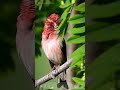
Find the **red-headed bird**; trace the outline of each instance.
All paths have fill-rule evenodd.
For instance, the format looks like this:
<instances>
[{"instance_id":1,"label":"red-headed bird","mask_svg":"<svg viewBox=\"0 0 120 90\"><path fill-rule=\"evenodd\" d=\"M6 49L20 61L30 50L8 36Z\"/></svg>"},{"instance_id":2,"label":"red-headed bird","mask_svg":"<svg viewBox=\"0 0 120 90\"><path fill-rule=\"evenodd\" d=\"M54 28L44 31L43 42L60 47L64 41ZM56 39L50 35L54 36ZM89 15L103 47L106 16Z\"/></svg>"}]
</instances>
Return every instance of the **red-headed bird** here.
<instances>
[{"instance_id":1,"label":"red-headed bird","mask_svg":"<svg viewBox=\"0 0 120 90\"><path fill-rule=\"evenodd\" d=\"M57 28L59 26L60 22L60 17L56 14L51 14L47 19L45 22L44 27L44 29L42 35L42 48L49 61L52 68L53 69L57 69L60 65L64 64L67 60L66 55L66 46L65 42L61 42L61 36L60 36L58 31ZM68 88L66 81L65 73L66 75L65 71L61 73L58 77L59 77L59 81L57 85L58 87L65 86L63 87Z\"/></svg>"},{"instance_id":2,"label":"red-headed bird","mask_svg":"<svg viewBox=\"0 0 120 90\"><path fill-rule=\"evenodd\" d=\"M33 28L34 27L33 23L35 16L35 11L34 0L23 0L21 4L21 9L20 14L17 19L17 26L16 41L16 46L18 54L24 65L30 76L31 80L33 80L33 83L35 79L34 70L35 72L34 63L35 49L34 34L35 36Z\"/></svg>"}]
</instances>

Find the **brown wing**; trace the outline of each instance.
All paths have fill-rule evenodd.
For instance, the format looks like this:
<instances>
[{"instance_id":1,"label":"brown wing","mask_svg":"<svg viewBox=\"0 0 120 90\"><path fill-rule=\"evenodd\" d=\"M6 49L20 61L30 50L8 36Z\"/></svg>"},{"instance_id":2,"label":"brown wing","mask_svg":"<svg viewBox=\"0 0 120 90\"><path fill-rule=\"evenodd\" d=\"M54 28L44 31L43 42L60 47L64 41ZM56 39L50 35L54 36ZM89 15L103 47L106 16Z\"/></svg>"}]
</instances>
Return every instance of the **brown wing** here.
<instances>
[{"instance_id":1,"label":"brown wing","mask_svg":"<svg viewBox=\"0 0 120 90\"><path fill-rule=\"evenodd\" d=\"M66 48L66 44L64 39L63 41L62 44L63 42L63 47L61 49L63 53L64 57L64 59L62 63L62 64L66 62L67 61L67 57Z\"/></svg>"},{"instance_id":2,"label":"brown wing","mask_svg":"<svg viewBox=\"0 0 120 90\"><path fill-rule=\"evenodd\" d=\"M68 88L68 87L65 76L66 72L66 69L65 71L61 73L58 77L59 77L58 80L58 82L57 87L60 88L62 86L66 88L67 90ZM66 45L65 40L63 40L62 45L63 43L63 47L61 49L63 53L64 57L64 59L61 65L65 63L67 60Z\"/></svg>"},{"instance_id":3,"label":"brown wing","mask_svg":"<svg viewBox=\"0 0 120 90\"><path fill-rule=\"evenodd\" d=\"M50 64L51 68L54 70L56 68L53 69L54 65L50 60L48 60Z\"/></svg>"}]
</instances>

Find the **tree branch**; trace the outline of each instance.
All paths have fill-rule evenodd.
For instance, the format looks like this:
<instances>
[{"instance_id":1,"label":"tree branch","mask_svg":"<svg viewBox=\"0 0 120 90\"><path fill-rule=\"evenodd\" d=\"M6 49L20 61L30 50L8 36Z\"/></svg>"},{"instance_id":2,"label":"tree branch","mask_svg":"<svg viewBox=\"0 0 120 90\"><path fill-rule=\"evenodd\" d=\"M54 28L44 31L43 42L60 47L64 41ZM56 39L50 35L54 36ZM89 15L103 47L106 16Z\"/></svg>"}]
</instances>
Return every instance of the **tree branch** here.
<instances>
[{"instance_id":1,"label":"tree branch","mask_svg":"<svg viewBox=\"0 0 120 90\"><path fill-rule=\"evenodd\" d=\"M69 60L59 67L58 69L54 70L48 74L41 78L35 81L35 87L37 87L42 84L52 79L62 72L68 68L69 68L70 65L72 61L72 59Z\"/></svg>"}]
</instances>

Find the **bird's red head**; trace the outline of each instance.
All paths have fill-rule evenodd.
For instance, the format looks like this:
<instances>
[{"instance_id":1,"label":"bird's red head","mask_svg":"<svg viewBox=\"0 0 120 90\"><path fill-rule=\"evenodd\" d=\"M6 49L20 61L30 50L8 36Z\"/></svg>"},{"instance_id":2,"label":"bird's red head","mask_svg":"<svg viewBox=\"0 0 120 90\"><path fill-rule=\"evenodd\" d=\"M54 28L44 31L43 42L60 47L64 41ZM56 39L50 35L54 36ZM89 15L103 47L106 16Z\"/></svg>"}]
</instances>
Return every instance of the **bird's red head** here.
<instances>
[{"instance_id":1,"label":"bird's red head","mask_svg":"<svg viewBox=\"0 0 120 90\"><path fill-rule=\"evenodd\" d=\"M51 14L47 19L44 24L44 29L42 35L44 39L45 36L45 38L49 36L50 36L49 39L53 38L54 36L54 30L55 32L60 23L60 17L56 14Z\"/></svg>"},{"instance_id":2,"label":"bird's red head","mask_svg":"<svg viewBox=\"0 0 120 90\"><path fill-rule=\"evenodd\" d=\"M51 14L47 19L48 21L53 22L57 25L59 25L61 21L59 15L57 14Z\"/></svg>"},{"instance_id":3,"label":"bird's red head","mask_svg":"<svg viewBox=\"0 0 120 90\"><path fill-rule=\"evenodd\" d=\"M54 30L54 23L52 22L46 21L44 25L44 30Z\"/></svg>"}]
</instances>

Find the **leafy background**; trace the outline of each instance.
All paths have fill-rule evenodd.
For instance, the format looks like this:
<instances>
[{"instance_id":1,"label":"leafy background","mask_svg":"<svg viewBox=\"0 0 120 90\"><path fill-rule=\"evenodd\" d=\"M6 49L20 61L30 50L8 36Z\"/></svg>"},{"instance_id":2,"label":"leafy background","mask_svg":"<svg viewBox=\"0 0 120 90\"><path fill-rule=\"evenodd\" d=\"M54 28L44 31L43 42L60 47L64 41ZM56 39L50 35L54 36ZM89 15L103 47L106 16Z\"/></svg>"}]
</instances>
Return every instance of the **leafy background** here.
<instances>
[{"instance_id":1,"label":"leafy background","mask_svg":"<svg viewBox=\"0 0 120 90\"><path fill-rule=\"evenodd\" d=\"M120 21L120 11L117 9L120 8L120 0L94 0L90 2L86 6L86 16L87 20L86 27L86 42L96 43L98 45L96 45L98 49L95 53L96 53L94 57L95 57L92 61L86 68L86 78L88 78L89 76L90 82L88 86L87 85L87 90L119 90L120 88L120 59L119 55L120 51L120 41L119 43L120 35L120 29L119 31L120 24L119 19ZM96 48L93 48L93 52L94 50Z\"/></svg>"}]
</instances>

